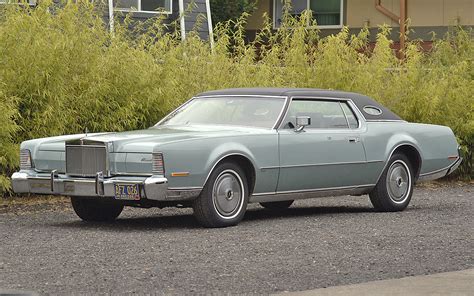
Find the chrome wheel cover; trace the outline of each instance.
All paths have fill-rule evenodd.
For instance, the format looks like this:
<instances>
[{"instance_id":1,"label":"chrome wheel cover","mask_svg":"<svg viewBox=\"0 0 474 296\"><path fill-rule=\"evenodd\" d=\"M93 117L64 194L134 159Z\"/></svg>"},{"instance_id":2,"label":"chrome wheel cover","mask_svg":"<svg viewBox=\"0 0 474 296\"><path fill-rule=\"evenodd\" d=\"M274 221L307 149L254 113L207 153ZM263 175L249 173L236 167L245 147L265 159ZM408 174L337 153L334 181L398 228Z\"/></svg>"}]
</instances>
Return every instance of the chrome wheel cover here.
<instances>
[{"instance_id":1,"label":"chrome wheel cover","mask_svg":"<svg viewBox=\"0 0 474 296\"><path fill-rule=\"evenodd\" d=\"M387 176L386 183L387 191L390 198L393 202L399 204L404 203L409 196L411 189L412 184L411 180L411 176L409 168L407 164L401 160L395 160L390 166L387 172Z\"/></svg>"},{"instance_id":2,"label":"chrome wheel cover","mask_svg":"<svg viewBox=\"0 0 474 296\"><path fill-rule=\"evenodd\" d=\"M220 217L224 219L232 219L239 215L242 209L244 202L245 191L242 180L238 173L228 168L219 174L214 183L212 191L212 199L215 210Z\"/></svg>"}]
</instances>

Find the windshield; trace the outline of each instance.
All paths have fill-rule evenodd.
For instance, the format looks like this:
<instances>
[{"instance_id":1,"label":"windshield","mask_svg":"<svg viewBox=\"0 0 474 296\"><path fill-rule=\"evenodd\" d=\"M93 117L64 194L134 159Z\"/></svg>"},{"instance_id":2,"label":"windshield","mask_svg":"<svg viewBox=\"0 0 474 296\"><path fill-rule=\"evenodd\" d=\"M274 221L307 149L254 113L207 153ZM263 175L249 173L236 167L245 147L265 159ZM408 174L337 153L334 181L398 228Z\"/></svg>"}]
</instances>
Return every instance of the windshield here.
<instances>
[{"instance_id":1,"label":"windshield","mask_svg":"<svg viewBox=\"0 0 474 296\"><path fill-rule=\"evenodd\" d=\"M256 98L248 97L219 97L215 98L195 98L164 119L159 125L190 125L194 124L211 125L230 125L269 128L274 126L283 108L285 102L284 98L264 98L260 97Z\"/></svg>"}]
</instances>

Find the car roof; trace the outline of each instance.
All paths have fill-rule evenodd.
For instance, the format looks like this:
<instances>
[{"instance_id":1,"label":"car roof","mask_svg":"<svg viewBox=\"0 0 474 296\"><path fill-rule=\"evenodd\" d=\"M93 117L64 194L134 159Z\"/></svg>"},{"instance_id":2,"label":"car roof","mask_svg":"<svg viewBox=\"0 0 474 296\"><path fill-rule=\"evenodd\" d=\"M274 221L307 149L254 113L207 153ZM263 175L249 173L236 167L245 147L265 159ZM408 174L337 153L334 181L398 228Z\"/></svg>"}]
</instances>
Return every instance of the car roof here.
<instances>
[{"instance_id":1,"label":"car roof","mask_svg":"<svg viewBox=\"0 0 474 296\"><path fill-rule=\"evenodd\" d=\"M215 90L201 93L196 97L217 96L236 96L240 95L245 96L273 96L296 97L333 98L348 99L352 100L357 107L368 121L381 120L402 120L401 118L390 110L369 97L361 94L350 92L331 90L308 88L233 88L229 89ZM379 115L372 115L362 111L365 106L373 106L378 108L383 112Z\"/></svg>"}]
</instances>

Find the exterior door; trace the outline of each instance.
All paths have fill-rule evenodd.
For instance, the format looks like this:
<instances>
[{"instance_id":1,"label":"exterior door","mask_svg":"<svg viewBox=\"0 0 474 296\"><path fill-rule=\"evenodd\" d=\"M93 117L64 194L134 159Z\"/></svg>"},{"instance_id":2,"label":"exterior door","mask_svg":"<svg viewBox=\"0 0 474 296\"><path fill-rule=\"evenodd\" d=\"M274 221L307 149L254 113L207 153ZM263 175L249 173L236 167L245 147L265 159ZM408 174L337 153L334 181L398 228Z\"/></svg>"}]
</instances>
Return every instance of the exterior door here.
<instances>
[{"instance_id":1,"label":"exterior door","mask_svg":"<svg viewBox=\"0 0 474 296\"><path fill-rule=\"evenodd\" d=\"M280 163L280 170L277 192L345 187L349 186L364 185L364 180L362 174L365 170L366 162L365 152L360 135L361 131L360 124L347 102L334 100L293 99L279 131ZM311 123L299 132L295 130L296 116L307 116L311 117Z\"/></svg>"}]
</instances>

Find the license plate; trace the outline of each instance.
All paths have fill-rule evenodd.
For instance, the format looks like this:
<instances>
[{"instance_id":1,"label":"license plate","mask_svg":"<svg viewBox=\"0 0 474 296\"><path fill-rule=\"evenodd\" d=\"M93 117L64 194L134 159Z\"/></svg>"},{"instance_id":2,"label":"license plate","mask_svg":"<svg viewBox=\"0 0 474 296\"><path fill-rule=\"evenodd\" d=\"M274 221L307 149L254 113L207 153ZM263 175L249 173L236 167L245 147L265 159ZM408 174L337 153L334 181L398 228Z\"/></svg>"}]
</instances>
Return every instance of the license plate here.
<instances>
[{"instance_id":1,"label":"license plate","mask_svg":"<svg viewBox=\"0 0 474 296\"><path fill-rule=\"evenodd\" d=\"M140 195L139 184L115 184L115 197L116 199L129 200L138 200L140 199Z\"/></svg>"}]
</instances>

